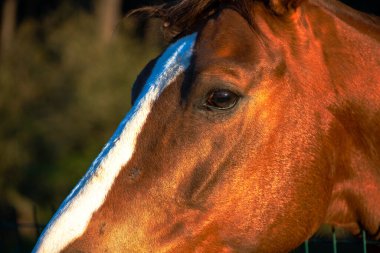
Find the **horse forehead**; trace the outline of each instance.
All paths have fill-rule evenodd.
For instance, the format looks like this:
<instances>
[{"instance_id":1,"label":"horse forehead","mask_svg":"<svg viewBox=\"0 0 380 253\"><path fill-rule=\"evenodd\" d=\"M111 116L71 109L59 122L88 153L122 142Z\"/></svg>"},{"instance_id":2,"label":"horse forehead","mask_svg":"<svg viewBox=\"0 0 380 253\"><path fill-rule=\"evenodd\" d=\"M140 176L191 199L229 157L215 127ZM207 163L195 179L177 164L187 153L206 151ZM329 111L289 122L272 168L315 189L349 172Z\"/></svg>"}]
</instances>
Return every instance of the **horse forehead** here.
<instances>
[{"instance_id":1,"label":"horse forehead","mask_svg":"<svg viewBox=\"0 0 380 253\"><path fill-rule=\"evenodd\" d=\"M201 31L196 46L196 54L195 67L196 73L214 71L218 74L220 69L237 69L251 71L254 66L260 63L264 58L266 53L263 50L262 45L254 31L254 29L242 15L233 9L225 8L220 13L215 19L210 19L206 24Z\"/></svg>"},{"instance_id":2,"label":"horse forehead","mask_svg":"<svg viewBox=\"0 0 380 253\"><path fill-rule=\"evenodd\" d=\"M227 57L237 53L243 50L247 50L247 48L242 48L250 45L251 41L252 31L247 21L237 11L227 8L220 11L220 14L214 19L210 19L205 25L200 34L200 38L198 44L199 55L206 57L212 56L221 57Z\"/></svg>"},{"instance_id":3,"label":"horse forehead","mask_svg":"<svg viewBox=\"0 0 380 253\"><path fill-rule=\"evenodd\" d=\"M195 46L196 56L194 62L194 67L195 79L200 83L208 83L219 82L232 84L237 88L243 91L251 91L254 86L252 84L256 83L263 78L263 72L266 66L270 66L278 61L277 59L273 60L273 53L263 46L262 42L255 32L253 26L238 12L232 9L227 8L222 10L218 16L214 19L210 19L199 33L199 37Z\"/></svg>"}]
</instances>

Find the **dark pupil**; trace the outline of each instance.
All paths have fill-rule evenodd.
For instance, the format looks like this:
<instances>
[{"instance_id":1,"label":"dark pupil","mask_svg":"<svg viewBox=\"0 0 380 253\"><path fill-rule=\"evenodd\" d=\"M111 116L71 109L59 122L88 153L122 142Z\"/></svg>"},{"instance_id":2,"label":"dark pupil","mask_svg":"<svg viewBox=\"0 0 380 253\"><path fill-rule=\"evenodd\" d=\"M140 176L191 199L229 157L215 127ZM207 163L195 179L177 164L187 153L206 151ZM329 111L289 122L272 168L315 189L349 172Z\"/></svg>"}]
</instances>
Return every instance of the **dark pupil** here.
<instances>
[{"instance_id":1,"label":"dark pupil","mask_svg":"<svg viewBox=\"0 0 380 253\"><path fill-rule=\"evenodd\" d=\"M229 91L225 90L219 90L211 93L207 101L208 105L214 107L222 109L227 109L231 107L235 104L237 97L235 94Z\"/></svg>"}]
</instances>

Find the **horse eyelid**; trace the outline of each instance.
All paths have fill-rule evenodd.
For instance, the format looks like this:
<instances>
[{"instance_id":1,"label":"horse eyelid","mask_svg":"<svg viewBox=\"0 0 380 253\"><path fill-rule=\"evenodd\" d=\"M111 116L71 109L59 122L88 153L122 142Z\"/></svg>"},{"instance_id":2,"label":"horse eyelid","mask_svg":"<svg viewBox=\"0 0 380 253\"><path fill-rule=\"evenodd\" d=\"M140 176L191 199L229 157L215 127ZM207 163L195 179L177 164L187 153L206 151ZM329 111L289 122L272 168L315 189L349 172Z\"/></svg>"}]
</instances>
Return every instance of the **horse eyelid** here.
<instances>
[{"instance_id":1,"label":"horse eyelid","mask_svg":"<svg viewBox=\"0 0 380 253\"><path fill-rule=\"evenodd\" d=\"M229 90L230 89L214 89L210 91L209 91L204 99L202 107L209 110L214 111L227 111L233 109L238 103L242 96L237 92ZM218 92L216 91L226 91L234 95L234 100L230 105L226 107L222 107L214 106L208 103L209 98L214 92Z\"/></svg>"}]
</instances>

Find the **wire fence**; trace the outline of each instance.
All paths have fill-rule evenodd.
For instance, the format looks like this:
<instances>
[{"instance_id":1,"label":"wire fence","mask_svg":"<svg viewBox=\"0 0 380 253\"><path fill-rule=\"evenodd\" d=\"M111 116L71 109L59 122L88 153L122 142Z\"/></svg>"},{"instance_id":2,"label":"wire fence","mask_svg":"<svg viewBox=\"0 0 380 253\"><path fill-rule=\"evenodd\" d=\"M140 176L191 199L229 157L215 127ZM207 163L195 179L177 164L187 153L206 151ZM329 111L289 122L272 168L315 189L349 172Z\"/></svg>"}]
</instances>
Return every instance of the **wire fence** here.
<instances>
[{"instance_id":1,"label":"wire fence","mask_svg":"<svg viewBox=\"0 0 380 253\"><path fill-rule=\"evenodd\" d=\"M14 221L0 221L0 252L8 253L22 253L31 252L33 246L46 225L38 222L37 215L37 208L33 208L33 221L29 222L21 223ZM305 242L291 253L380 253L380 241L368 240L366 232L362 231L361 236L357 238L341 239L337 239L336 231L332 228L331 238L325 238L313 237ZM26 239L22 236L21 230L28 230L34 234Z\"/></svg>"},{"instance_id":2,"label":"wire fence","mask_svg":"<svg viewBox=\"0 0 380 253\"><path fill-rule=\"evenodd\" d=\"M332 228L331 238L325 238L313 237L305 242L299 247L292 252L297 253L380 253L380 241L368 240L366 232L363 230L358 238L354 237L342 239L338 239L334 228Z\"/></svg>"}]
</instances>

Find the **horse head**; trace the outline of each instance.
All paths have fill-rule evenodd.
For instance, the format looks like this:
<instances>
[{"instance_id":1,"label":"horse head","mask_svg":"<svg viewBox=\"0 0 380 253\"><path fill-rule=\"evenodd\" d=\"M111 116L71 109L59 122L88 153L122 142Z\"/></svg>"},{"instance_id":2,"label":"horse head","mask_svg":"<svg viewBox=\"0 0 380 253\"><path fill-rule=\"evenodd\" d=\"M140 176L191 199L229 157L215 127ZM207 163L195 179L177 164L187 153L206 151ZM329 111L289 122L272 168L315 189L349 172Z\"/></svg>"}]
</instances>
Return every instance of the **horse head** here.
<instances>
[{"instance_id":1,"label":"horse head","mask_svg":"<svg viewBox=\"0 0 380 253\"><path fill-rule=\"evenodd\" d=\"M363 229L379 240L380 210L380 43L380 28L376 21L341 4L316 1L285 0L253 1L184 0L178 3L143 9L165 20L167 30L174 40L161 55L147 65L137 79L133 89L133 106L111 139L80 182L66 199L45 230L35 248L36 252L288 252L313 235L323 223L344 227L354 234Z\"/></svg>"}]
</instances>

